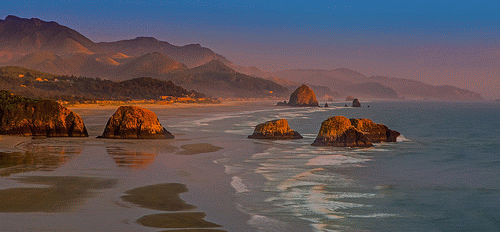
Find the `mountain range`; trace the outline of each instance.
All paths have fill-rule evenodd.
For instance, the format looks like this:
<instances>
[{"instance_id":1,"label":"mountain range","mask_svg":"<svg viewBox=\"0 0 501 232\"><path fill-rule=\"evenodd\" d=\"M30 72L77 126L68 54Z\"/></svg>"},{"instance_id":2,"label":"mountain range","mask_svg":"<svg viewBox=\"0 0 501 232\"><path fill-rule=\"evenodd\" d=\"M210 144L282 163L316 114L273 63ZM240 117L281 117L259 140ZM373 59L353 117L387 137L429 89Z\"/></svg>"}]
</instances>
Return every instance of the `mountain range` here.
<instances>
[{"instance_id":1,"label":"mountain range","mask_svg":"<svg viewBox=\"0 0 501 232\"><path fill-rule=\"evenodd\" d=\"M321 70L287 70L270 73L261 71L257 68L236 65L221 55L216 53L210 49L197 44L178 46L150 37L140 37L128 40L96 43L74 30L54 22L47 22L36 18L28 19L8 15L4 20L0 20L0 66L13 65L37 70L58 75L70 75L103 78L113 80L124 80L140 77L151 77L163 80L169 80L187 89L192 89L216 97L275 97L286 97L298 86L304 83L309 84L319 96L327 98L339 98L350 95L362 98L397 99L407 98L451 100L481 100L480 94L450 86L435 86L407 79L375 76L367 76L349 69Z\"/></svg>"}]
</instances>

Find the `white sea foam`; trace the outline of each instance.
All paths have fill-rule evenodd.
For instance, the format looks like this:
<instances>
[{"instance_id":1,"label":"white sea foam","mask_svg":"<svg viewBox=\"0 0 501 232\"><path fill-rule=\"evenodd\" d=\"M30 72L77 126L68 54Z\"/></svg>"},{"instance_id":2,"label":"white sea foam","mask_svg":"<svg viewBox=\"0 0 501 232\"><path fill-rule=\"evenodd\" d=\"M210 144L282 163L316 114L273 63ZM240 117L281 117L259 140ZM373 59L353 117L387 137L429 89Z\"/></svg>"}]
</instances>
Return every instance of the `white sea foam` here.
<instances>
[{"instance_id":1,"label":"white sea foam","mask_svg":"<svg viewBox=\"0 0 501 232\"><path fill-rule=\"evenodd\" d=\"M260 215L252 215L251 219L246 222L250 225L258 228L258 231L269 232L273 232L290 231L290 228L288 228L286 223L272 218Z\"/></svg>"},{"instance_id":2,"label":"white sea foam","mask_svg":"<svg viewBox=\"0 0 501 232\"><path fill-rule=\"evenodd\" d=\"M222 158L218 159L211 161L216 164L220 164L227 163L229 160L229 158Z\"/></svg>"},{"instance_id":3,"label":"white sea foam","mask_svg":"<svg viewBox=\"0 0 501 232\"><path fill-rule=\"evenodd\" d=\"M328 197L329 198L341 199L344 198L374 198L378 197L378 194L366 193L345 192L336 192L338 193L329 194Z\"/></svg>"},{"instance_id":4,"label":"white sea foam","mask_svg":"<svg viewBox=\"0 0 501 232\"><path fill-rule=\"evenodd\" d=\"M355 158L350 156L340 155L322 155L324 156L319 156L309 160L306 164L307 165L322 166L331 166L349 164L353 164L365 162L370 160L371 159Z\"/></svg>"},{"instance_id":5,"label":"white sea foam","mask_svg":"<svg viewBox=\"0 0 501 232\"><path fill-rule=\"evenodd\" d=\"M373 213L375 214L361 215L349 215L349 217L362 218L378 218L395 217L399 217L399 215L397 214L380 213Z\"/></svg>"},{"instance_id":6,"label":"white sea foam","mask_svg":"<svg viewBox=\"0 0 501 232\"><path fill-rule=\"evenodd\" d=\"M235 165L231 166L232 165L224 165L225 169L225 173L230 175L235 174L236 174L240 173L243 169L243 167Z\"/></svg>"},{"instance_id":7,"label":"white sea foam","mask_svg":"<svg viewBox=\"0 0 501 232\"><path fill-rule=\"evenodd\" d=\"M287 180L279 184L276 188L283 191L284 190L291 188L306 186L313 186L321 184L319 182L309 181L298 181L293 179L291 180Z\"/></svg>"},{"instance_id":8,"label":"white sea foam","mask_svg":"<svg viewBox=\"0 0 501 232\"><path fill-rule=\"evenodd\" d=\"M272 156L272 154L268 152L264 152L260 153L257 153L252 155L251 158L254 159L258 159L267 158Z\"/></svg>"},{"instance_id":9,"label":"white sea foam","mask_svg":"<svg viewBox=\"0 0 501 232\"><path fill-rule=\"evenodd\" d=\"M247 129L233 130L226 130L223 132L231 134L244 135L248 135L252 134L252 129L249 129L245 128Z\"/></svg>"},{"instance_id":10,"label":"white sea foam","mask_svg":"<svg viewBox=\"0 0 501 232\"><path fill-rule=\"evenodd\" d=\"M243 180L239 177L237 176L233 176L231 181L230 184L236 191L236 193L240 193L249 192L249 191L245 185L244 183L243 185Z\"/></svg>"},{"instance_id":11,"label":"white sea foam","mask_svg":"<svg viewBox=\"0 0 501 232\"><path fill-rule=\"evenodd\" d=\"M397 143L398 142L404 142L411 141L405 137L406 136L400 135L396 138Z\"/></svg>"}]
</instances>

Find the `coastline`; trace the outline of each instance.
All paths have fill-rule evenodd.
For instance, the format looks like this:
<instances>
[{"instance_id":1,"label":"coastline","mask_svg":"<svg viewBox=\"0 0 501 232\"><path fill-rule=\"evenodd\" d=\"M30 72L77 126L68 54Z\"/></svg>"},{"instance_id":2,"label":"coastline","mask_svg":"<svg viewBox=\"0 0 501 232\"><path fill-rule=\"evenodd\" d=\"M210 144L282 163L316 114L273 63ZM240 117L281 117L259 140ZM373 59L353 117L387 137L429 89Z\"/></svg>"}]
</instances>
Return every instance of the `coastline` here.
<instances>
[{"instance_id":1,"label":"coastline","mask_svg":"<svg viewBox=\"0 0 501 232\"><path fill-rule=\"evenodd\" d=\"M70 190L66 184L49 184L44 180L60 181L59 177L74 178L75 183L88 183L89 188L81 188L82 198L70 191L59 210L42 216L24 212L10 213L0 211L5 230L28 230L32 228L51 230L76 230L88 227L78 219L83 218L100 230L113 231L151 231L157 226L167 229L159 220L186 219L194 223L177 226L206 226L205 231L309 231L313 230L386 231L389 223L401 229L408 228L412 231L430 230L455 225L464 219L460 216L447 214L456 204L450 204L448 196L457 192L476 195L479 205L471 210L477 213L487 210L493 213L499 208L485 205L500 195L493 180L487 181L481 178L487 175L499 178L499 173L491 172L471 177L468 173L455 173L453 168L451 175L435 175L443 179L423 178L426 174L415 168L417 163L435 173L444 171L442 165L471 165L470 171L479 169L474 162L481 153L480 167L485 168L487 164L499 165L499 159L489 158L491 150L499 149L498 143L468 136L484 130L492 130L490 113L499 111L499 104L412 103L373 103L370 108L334 107L275 107L275 100L263 101L238 101L218 107L200 107L191 104L175 107L143 105L156 113L162 125L177 137L171 140L150 140L96 139L102 132L108 119L115 110L115 106L105 106L95 109L88 105L74 108L86 124L90 138L41 138L0 136L0 141L13 141L2 143L0 150L21 149L43 155L32 163L21 163L24 168L13 169L9 176L0 179L0 196L3 190L10 189L5 196L24 195L23 189L43 193L42 187ZM372 118L375 122L391 124L390 128L399 129L407 139L392 143L382 143L370 149L332 148L319 148L310 146L323 119L333 115ZM277 118L287 118L292 129L302 132L304 139L296 141L263 141L247 139L255 124ZM182 211L169 211L155 206L163 203L128 201L122 199L132 191L141 199L147 193L136 190L152 188L161 185L183 185L186 190L159 188L149 191L156 199L163 191L174 200L195 207ZM436 195L435 202L416 212L412 202L427 199L429 193ZM455 221L441 225L436 223L435 217L452 217ZM477 127L464 127L465 121L478 123ZM487 219L477 218L487 228L491 225ZM33 222L17 224L20 216ZM469 144L465 147L454 148L458 141ZM444 115L450 118L451 125L442 123ZM439 202L447 202L446 209L437 208ZM62 228L59 221L75 225ZM469 223L462 228L470 228L481 223ZM395 201L401 201L412 206L395 205ZM490 147L483 152L474 149L485 146ZM476 182L468 183L467 178L477 178ZM401 173L411 173L412 177L402 177ZM48 210L42 205L34 210ZM486 118L478 121L479 114ZM437 157L436 150L444 153ZM457 186L471 186L464 189Z\"/></svg>"},{"instance_id":2,"label":"coastline","mask_svg":"<svg viewBox=\"0 0 501 232\"><path fill-rule=\"evenodd\" d=\"M6 174L8 178L0 179L0 195L3 191L11 197L14 190L21 196L29 191L42 192L38 189L25 189L33 184L20 182L17 178L37 178L44 175L50 179L63 177L86 178L99 178L98 181L114 181L114 185L108 188L93 190L91 194L84 198L73 197L65 200L63 207L57 209L55 218L66 218L72 212L94 212L95 216L90 216L89 220L95 221L97 227L110 231L130 230L149 231L153 228L139 226L135 221L144 216L166 212L145 210L132 203L123 202L120 198L129 190L159 184L181 184L186 186L187 192L181 194L180 198L188 204L194 205L195 209L189 211L194 217L192 221L200 225L223 226L213 230L230 231L255 231L248 223L252 217L238 210L233 200L235 191L231 184L232 178L223 171L225 167L212 161L226 157L230 150L227 143L218 141L217 135L211 136L211 133L191 133L174 126L181 122L206 118L211 115L222 113L236 113L251 109L257 109L269 104L257 101L229 101L219 104L175 104L171 105L149 104L138 105L150 109L156 113L163 126L175 134L176 138L172 140L121 140L99 139L95 137L102 133L107 121L119 105L103 105L87 104L68 107L80 115L85 123L89 134L89 138L64 138L60 137L42 138L11 136L0 136L1 145L0 150L7 153L17 151L24 157L30 152L49 152L47 158L30 163L22 163L23 169L19 166L9 167ZM39 228L60 229L54 221L45 219L44 221L33 220ZM106 222L99 218L102 213L96 212L91 208L103 208L105 212L114 212L116 216L104 216L111 218L111 222ZM1 214L13 220L18 216L0 210ZM14 223L7 229L26 228L19 224ZM51 210L40 205L34 212ZM35 197L33 201L45 201L49 199ZM124 220L128 223L117 226L116 222ZM57 158L57 163L43 163ZM145 225L151 225L143 220L140 222ZM29 214L18 212L29 218ZM110 228L115 223L115 228Z\"/></svg>"}]
</instances>

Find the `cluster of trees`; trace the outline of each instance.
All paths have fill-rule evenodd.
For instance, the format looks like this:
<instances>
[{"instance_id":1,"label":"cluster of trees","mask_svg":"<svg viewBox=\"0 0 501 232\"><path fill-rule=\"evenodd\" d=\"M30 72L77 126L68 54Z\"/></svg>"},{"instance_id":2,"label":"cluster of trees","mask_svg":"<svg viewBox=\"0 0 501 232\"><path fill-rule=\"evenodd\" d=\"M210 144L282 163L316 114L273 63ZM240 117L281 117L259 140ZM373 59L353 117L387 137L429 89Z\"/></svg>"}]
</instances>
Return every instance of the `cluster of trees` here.
<instances>
[{"instance_id":1,"label":"cluster of trees","mask_svg":"<svg viewBox=\"0 0 501 232\"><path fill-rule=\"evenodd\" d=\"M17 67L2 67L0 70L0 90L7 90L20 95L31 97L75 102L93 100L156 100L163 96L203 98L203 94L193 91L189 91L181 87L176 85L171 81L165 81L146 77L136 78L124 81L118 82L97 78L80 77L61 75L55 75Z\"/></svg>"}]
</instances>

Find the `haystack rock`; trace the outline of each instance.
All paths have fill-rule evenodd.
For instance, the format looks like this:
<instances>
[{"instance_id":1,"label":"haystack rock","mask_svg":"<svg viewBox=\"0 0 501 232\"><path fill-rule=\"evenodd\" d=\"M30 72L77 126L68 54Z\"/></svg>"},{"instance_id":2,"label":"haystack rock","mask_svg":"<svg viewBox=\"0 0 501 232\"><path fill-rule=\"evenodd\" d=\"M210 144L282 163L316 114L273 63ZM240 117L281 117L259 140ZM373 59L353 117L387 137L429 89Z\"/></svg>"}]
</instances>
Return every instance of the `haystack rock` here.
<instances>
[{"instance_id":1,"label":"haystack rock","mask_svg":"<svg viewBox=\"0 0 501 232\"><path fill-rule=\"evenodd\" d=\"M361 105L358 99L355 98L352 103L352 107L361 107Z\"/></svg>"},{"instance_id":2,"label":"haystack rock","mask_svg":"<svg viewBox=\"0 0 501 232\"><path fill-rule=\"evenodd\" d=\"M369 139L361 132L356 129L351 123L349 119L343 116L334 116L336 117L331 117L324 121L322 124L316 139L312 144L314 146L324 146L347 147L369 147L373 146Z\"/></svg>"},{"instance_id":3,"label":"haystack rock","mask_svg":"<svg viewBox=\"0 0 501 232\"><path fill-rule=\"evenodd\" d=\"M132 106L120 106L109 120L103 133L103 135L98 138L130 139L172 139L175 137L160 124L156 114L149 110L140 107Z\"/></svg>"},{"instance_id":4,"label":"haystack rock","mask_svg":"<svg viewBox=\"0 0 501 232\"><path fill-rule=\"evenodd\" d=\"M390 129L386 126L382 124L377 124L372 121L368 119L364 119L350 119L351 124L359 131L366 135L369 140L373 143L384 142L395 142L400 133L396 131Z\"/></svg>"},{"instance_id":5,"label":"haystack rock","mask_svg":"<svg viewBox=\"0 0 501 232\"><path fill-rule=\"evenodd\" d=\"M54 137L87 137L88 135L86 128L80 116L56 102L51 100L38 100L17 96L7 91L0 91L0 134L7 135L41 136Z\"/></svg>"},{"instance_id":6,"label":"haystack rock","mask_svg":"<svg viewBox=\"0 0 501 232\"><path fill-rule=\"evenodd\" d=\"M307 86L303 84L299 87L291 94L290 99L288 105L291 106L303 106L301 107L308 106L319 106L319 105L314 92Z\"/></svg>"},{"instance_id":7,"label":"haystack rock","mask_svg":"<svg viewBox=\"0 0 501 232\"><path fill-rule=\"evenodd\" d=\"M298 132L291 130L288 124L287 120L283 119L276 120L270 121L257 125L252 135L249 135L248 138L257 139L299 139L303 138Z\"/></svg>"}]
</instances>

